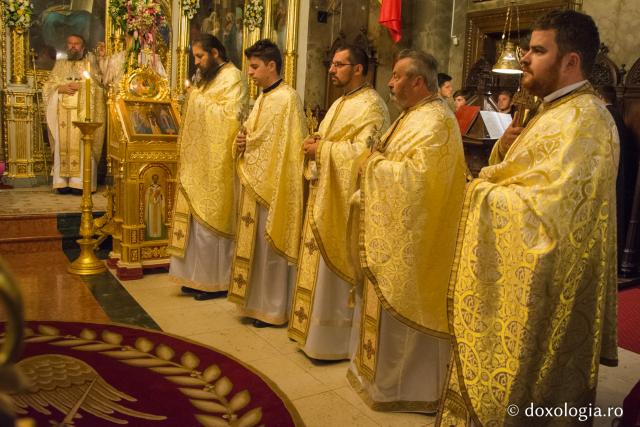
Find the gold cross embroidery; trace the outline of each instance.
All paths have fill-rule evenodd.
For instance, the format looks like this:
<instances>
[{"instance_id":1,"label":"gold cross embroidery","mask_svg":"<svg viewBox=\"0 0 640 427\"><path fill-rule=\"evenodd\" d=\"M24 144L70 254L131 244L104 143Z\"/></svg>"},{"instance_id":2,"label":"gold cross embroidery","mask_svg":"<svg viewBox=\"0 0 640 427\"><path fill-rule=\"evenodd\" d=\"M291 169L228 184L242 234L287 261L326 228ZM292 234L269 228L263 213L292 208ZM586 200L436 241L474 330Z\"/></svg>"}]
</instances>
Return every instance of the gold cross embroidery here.
<instances>
[{"instance_id":1,"label":"gold cross embroidery","mask_svg":"<svg viewBox=\"0 0 640 427\"><path fill-rule=\"evenodd\" d=\"M363 347L367 354L367 358L369 359L373 358L372 357L376 352L372 344L371 338L370 340L369 338L365 346Z\"/></svg>"},{"instance_id":2,"label":"gold cross embroidery","mask_svg":"<svg viewBox=\"0 0 640 427\"><path fill-rule=\"evenodd\" d=\"M182 229L177 230L179 231L174 232L174 235L177 237L178 241L183 239L184 236L185 238L185 235L182 230Z\"/></svg>"},{"instance_id":3,"label":"gold cross embroidery","mask_svg":"<svg viewBox=\"0 0 640 427\"><path fill-rule=\"evenodd\" d=\"M314 252L318 250L318 246L316 244L314 239L312 239L308 241L303 245L308 249L309 253L309 255L313 255Z\"/></svg>"},{"instance_id":4,"label":"gold cross embroidery","mask_svg":"<svg viewBox=\"0 0 640 427\"><path fill-rule=\"evenodd\" d=\"M71 164L72 164L73 167L76 167L78 164L79 163L75 160L73 160Z\"/></svg>"},{"instance_id":5,"label":"gold cross embroidery","mask_svg":"<svg viewBox=\"0 0 640 427\"><path fill-rule=\"evenodd\" d=\"M248 283L246 281L242 274L240 274L235 277L234 278L234 283L236 283L237 287L240 288L241 288Z\"/></svg>"},{"instance_id":6,"label":"gold cross embroidery","mask_svg":"<svg viewBox=\"0 0 640 427\"><path fill-rule=\"evenodd\" d=\"M303 307L301 307L296 311L293 313L298 317L298 321L301 323L307 319L308 317L306 313L305 312Z\"/></svg>"},{"instance_id":7,"label":"gold cross embroidery","mask_svg":"<svg viewBox=\"0 0 640 427\"><path fill-rule=\"evenodd\" d=\"M61 122L60 125L60 127L64 129L65 127L66 129L66 122Z\"/></svg>"},{"instance_id":8,"label":"gold cross embroidery","mask_svg":"<svg viewBox=\"0 0 640 427\"><path fill-rule=\"evenodd\" d=\"M241 219L245 224L247 227L255 222L250 213L248 213L241 217Z\"/></svg>"}]
</instances>

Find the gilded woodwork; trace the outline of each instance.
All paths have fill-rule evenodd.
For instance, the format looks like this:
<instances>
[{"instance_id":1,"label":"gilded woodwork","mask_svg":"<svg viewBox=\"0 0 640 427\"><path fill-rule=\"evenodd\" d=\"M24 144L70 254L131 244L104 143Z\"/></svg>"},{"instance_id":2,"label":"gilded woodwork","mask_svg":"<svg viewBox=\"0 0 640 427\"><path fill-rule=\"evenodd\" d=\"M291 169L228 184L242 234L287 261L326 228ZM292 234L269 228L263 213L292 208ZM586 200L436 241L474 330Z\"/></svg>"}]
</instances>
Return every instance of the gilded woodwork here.
<instances>
[{"instance_id":1,"label":"gilded woodwork","mask_svg":"<svg viewBox=\"0 0 640 427\"><path fill-rule=\"evenodd\" d=\"M286 83L295 88L296 79L297 45L298 33L297 29L299 10L299 0L289 0L287 18L287 23L286 46L284 54L284 79Z\"/></svg>"},{"instance_id":2,"label":"gilded woodwork","mask_svg":"<svg viewBox=\"0 0 640 427\"><path fill-rule=\"evenodd\" d=\"M26 37L29 34L24 29L16 27L11 28L11 48L12 46L11 54L11 83L16 84L23 84L27 83L26 70L26 58L28 50L27 48Z\"/></svg>"},{"instance_id":3,"label":"gilded woodwork","mask_svg":"<svg viewBox=\"0 0 640 427\"><path fill-rule=\"evenodd\" d=\"M253 31L249 31L246 25L243 30L244 31L243 42L243 51L250 46L256 42L261 38L261 33L259 28L254 29ZM258 95L258 88L252 79L248 79L248 92L250 99L255 100ZM246 74L247 67L247 63L246 58L243 54L243 70Z\"/></svg>"},{"instance_id":4,"label":"gilded woodwork","mask_svg":"<svg viewBox=\"0 0 640 427\"><path fill-rule=\"evenodd\" d=\"M18 120L19 109L14 109L13 102L24 102L6 92L8 80L10 78L10 86L14 93L21 92L23 97L30 98L29 104L33 104L35 96L41 91L42 85L49 77L49 70L35 69L30 68L29 54L30 50L29 32L16 29L8 29L0 32L0 77L3 91L2 104L2 123L0 127L0 161L7 161L7 171L10 179L17 178L21 179L28 178L30 185L47 180L50 152L43 142L42 131L39 127L39 123L44 123L44 107L40 102L39 111L33 107L28 110L29 118ZM114 27L108 13L108 6L105 10L105 42L107 54L117 53L124 48L124 37L120 29ZM160 53L168 76L172 75L173 54L171 48L162 48ZM161 6L167 17L167 22L171 22L172 0L160 0ZM32 157L16 159L9 159L9 152L25 153L25 145L32 141L32 147L26 149L26 153ZM3 11L0 15L0 27L5 29ZM110 158L110 144L107 144L107 158ZM7 45L10 45L10 55L7 55ZM40 114L40 120L35 120L36 114ZM13 138L23 138L18 141ZM38 93L33 91L34 86Z\"/></svg>"},{"instance_id":5,"label":"gilded woodwork","mask_svg":"<svg viewBox=\"0 0 640 427\"><path fill-rule=\"evenodd\" d=\"M141 277L143 268L169 264L169 257L166 250L174 192L178 161L177 134L138 134L131 122L131 113L134 108L150 112L156 107L166 105L172 113L177 127L180 123L176 101L172 100L168 81L161 78L145 66L131 71L124 76L115 95L109 104L109 155L110 169L113 176L114 208L110 233L113 238L113 248L110 254L111 264L117 266L117 274L122 278ZM158 189L161 215L150 220L151 189L155 184ZM151 221L161 221L161 235L151 235L149 230ZM131 270L136 272L132 277Z\"/></svg>"},{"instance_id":6,"label":"gilded woodwork","mask_svg":"<svg viewBox=\"0 0 640 427\"><path fill-rule=\"evenodd\" d=\"M49 154L45 147L39 131L39 121L34 120L37 113L36 92L27 87L17 86L12 86L3 92L3 107L4 152L4 159L6 163L5 179L15 185L34 185L46 179L46 165L49 161ZM11 145L7 141L12 141Z\"/></svg>"},{"instance_id":7,"label":"gilded woodwork","mask_svg":"<svg viewBox=\"0 0 640 427\"><path fill-rule=\"evenodd\" d=\"M0 8L0 90L0 98L1 110L3 117L6 115L4 108L4 91L6 88L5 69L6 47L5 39L7 30L5 29L4 20L4 8ZM7 137L4 120L0 120L0 162L4 162L6 157Z\"/></svg>"},{"instance_id":8,"label":"gilded woodwork","mask_svg":"<svg viewBox=\"0 0 640 427\"><path fill-rule=\"evenodd\" d=\"M4 8L0 8L0 81L0 89L6 89L5 67L6 49L6 36L7 32L4 21Z\"/></svg>"}]
</instances>

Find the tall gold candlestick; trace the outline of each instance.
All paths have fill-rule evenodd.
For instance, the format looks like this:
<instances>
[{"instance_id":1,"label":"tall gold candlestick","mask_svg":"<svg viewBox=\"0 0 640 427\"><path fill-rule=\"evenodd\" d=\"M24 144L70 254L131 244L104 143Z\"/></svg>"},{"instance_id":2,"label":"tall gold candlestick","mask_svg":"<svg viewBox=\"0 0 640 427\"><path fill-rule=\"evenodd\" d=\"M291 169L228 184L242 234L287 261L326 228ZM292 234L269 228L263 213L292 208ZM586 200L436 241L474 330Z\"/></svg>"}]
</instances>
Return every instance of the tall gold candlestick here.
<instances>
[{"instance_id":1,"label":"tall gold candlestick","mask_svg":"<svg viewBox=\"0 0 640 427\"><path fill-rule=\"evenodd\" d=\"M89 71L84 71L83 74L85 78L85 121L91 121L91 105L90 101L91 85L91 77Z\"/></svg>"},{"instance_id":2,"label":"tall gold candlestick","mask_svg":"<svg viewBox=\"0 0 640 427\"><path fill-rule=\"evenodd\" d=\"M82 134L83 150L83 191L81 205L81 220L80 231L81 239L77 240L80 247L80 256L69 266L68 271L73 274L82 275L88 275L97 274L106 271L104 263L97 258L94 252L94 247L97 241L94 237L95 232L93 224L91 189L92 164L91 159L93 136L95 132L103 123L91 122L89 118L84 121L74 121L73 125L79 128Z\"/></svg>"}]
</instances>

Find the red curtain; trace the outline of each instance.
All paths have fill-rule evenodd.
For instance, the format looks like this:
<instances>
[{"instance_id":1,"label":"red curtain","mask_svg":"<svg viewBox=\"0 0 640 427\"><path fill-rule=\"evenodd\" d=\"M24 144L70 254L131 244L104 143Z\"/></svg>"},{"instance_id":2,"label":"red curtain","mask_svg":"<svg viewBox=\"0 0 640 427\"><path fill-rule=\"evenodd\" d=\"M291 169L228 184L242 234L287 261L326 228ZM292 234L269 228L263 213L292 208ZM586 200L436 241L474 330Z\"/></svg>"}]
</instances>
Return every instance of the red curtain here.
<instances>
[{"instance_id":1,"label":"red curtain","mask_svg":"<svg viewBox=\"0 0 640 427\"><path fill-rule=\"evenodd\" d=\"M380 12L379 23L387 28L392 39L395 43L399 42L402 36L401 19L402 0L382 0Z\"/></svg>"}]
</instances>

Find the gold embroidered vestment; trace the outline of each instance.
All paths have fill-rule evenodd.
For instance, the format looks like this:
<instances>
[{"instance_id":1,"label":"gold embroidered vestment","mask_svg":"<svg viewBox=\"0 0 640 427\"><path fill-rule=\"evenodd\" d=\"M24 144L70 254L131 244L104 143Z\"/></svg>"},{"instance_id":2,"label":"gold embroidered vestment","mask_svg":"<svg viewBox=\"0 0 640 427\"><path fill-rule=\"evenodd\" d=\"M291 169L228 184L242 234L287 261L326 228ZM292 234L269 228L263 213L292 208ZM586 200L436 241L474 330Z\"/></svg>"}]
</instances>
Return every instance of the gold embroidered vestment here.
<instances>
[{"instance_id":1,"label":"gold embroidered vestment","mask_svg":"<svg viewBox=\"0 0 640 427\"><path fill-rule=\"evenodd\" d=\"M269 211L265 227L265 237L272 249L291 263L297 263L302 221L303 179L302 174L302 142L306 135L306 120L301 102L295 90L282 81L276 88L259 96L246 122L247 138L245 152L239 157L237 170L242 188L240 199L236 250L229 293L229 300L240 304L244 303L251 274L251 265L257 227L258 203Z\"/></svg>"},{"instance_id":2,"label":"gold embroidered vestment","mask_svg":"<svg viewBox=\"0 0 640 427\"><path fill-rule=\"evenodd\" d=\"M360 183L360 261L365 274L362 328L358 358L359 373L372 379L375 372L379 325L380 305L404 323L423 332L440 337L448 337L446 299L448 281L454 254L456 232L461 212L466 170L460 133L455 117L443 100L435 96L424 100L401 114L383 137L377 150L367 162Z\"/></svg>"},{"instance_id":3,"label":"gold embroidered vestment","mask_svg":"<svg viewBox=\"0 0 640 427\"><path fill-rule=\"evenodd\" d=\"M310 182L310 191L302 234L302 244L300 249L298 273L289 332L289 336L302 344L306 340L312 308L320 256L322 256L329 268L348 283L355 284L355 274L347 254L347 226L349 211L349 199L356 190L358 169L354 167L358 158L369 151L368 144L370 137L377 137L388 128L389 120L387 108L379 94L370 86L366 85L350 93L345 95L332 104L320 126L317 133L320 139L316 155L316 164L318 171L318 178Z\"/></svg>"},{"instance_id":4,"label":"gold embroidered vestment","mask_svg":"<svg viewBox=\"0 0 640 427\"><path fill-rule=\"evenodd\" d=\"M74 177L81 178L81 131L73 125L73 121L84 120L86 116L86 89L83 71L97 70L93 56L89 54L84 58L76 61L62 59L57 60L46 81L43 86L43 97L53 141L59 147L60 167L60 176L68 178ZM90 86L91 90L90 99L91 117L93 121L105 123L105 108L104 91L97 83L94 75ZM92 146L92 155L97 165L101 156L104 138L104 132L105 126L103 125L94 132L94 142ZM74 82L78 83L80 87L74 95L61 94L57 92L58 87ZM53 115L50 106L56 109ZM58 122L52 123L54 116Z\"/></svg>"},{"instance_id":5,"label":"gold embroidered vestment","mask_svg":"<svg viewBox=\"0 0 640 427\"><path fill-rule=\"evenodd\" d=\"M507 152L503 161L486 167L467 189L449 295L450 327L455 337L454 358L440 423L444 425L468 425L473 420L477 426L528 425L569 425L580 422L575 417L536 419L522 416L527 406L580 408L594 403L599 361L615 364L617 359L616 326L616 262L615 185L619 148L617 131L609 113L588 85L547 105L529 124ZM521 415L516 417L507 416L507 406L519 405ZM491 158L498 159L497 143Z\"/></svg>"},{"instance_id":6,"label":"gold embroidered vestment","mask_svg":"<svg viewBox=\"0 0 640 427\"><path fill-rule=\"evenodd\" d=\"M179 139L180 151L179 184L170 247L170 254L183 257L188 239L190 215L194 215L209 230L225 238L233 238L235 233L236 209L234 199L234 160L232 156L232 149L240 125L238 114L246 101L247 93L240 71L230 63L223 66L211 82L200 88L192 88L188 98L188 103Z\"/></svg>"}]
</instances>

